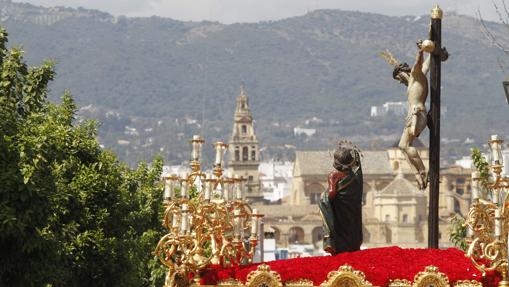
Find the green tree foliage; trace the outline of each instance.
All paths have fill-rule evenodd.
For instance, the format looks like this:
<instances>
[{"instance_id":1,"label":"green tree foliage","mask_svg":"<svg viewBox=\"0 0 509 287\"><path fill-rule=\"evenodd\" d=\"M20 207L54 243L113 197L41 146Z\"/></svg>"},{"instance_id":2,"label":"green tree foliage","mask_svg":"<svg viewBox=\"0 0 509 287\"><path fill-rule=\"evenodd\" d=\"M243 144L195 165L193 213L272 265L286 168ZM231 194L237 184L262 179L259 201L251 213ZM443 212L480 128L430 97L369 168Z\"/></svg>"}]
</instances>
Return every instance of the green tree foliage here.
<instances>
[{"instance_id":1,"label":"green tree foliage","mask_svg":"<svg viewBox=\"0 0 509 287\"><path fill-rule=\"evenodd\" d=\"M476 170L480 172L480 178L481 188L484 189L488 189L487 185L489 181L489 165L486 160L486 159L478 148L472 148L471 153L471 157L473 161L473 164L476 169Z\"/></svg>"},{"instance_id":2,"label":"green tree foliage","mask_svg":"<svg viewBox=\"0 0 509 287\"><path fill-rule=\"evenodd\" d=\"M450 219L450 235L449 239L455 246L464 251L466 251L468 246L466 240L467 227L464 225L465 221L465 219L458 215L456 215Z\"/></svg>"},{"instance_id":3,"label":"green tree foliage","mask_svg":"<svg viewBox=\"0 0 509 287\"><path fill-rule=\"evenodd\" d=\"M54 76L52 62L45 62L39 67L29 67L24 63L23 52L18 49L7 49L7 32L0 28L0 248L0 286L138 286L161 285L162 272L154 261L153 249L162 232L160 199L162 195L161 187L157 184L162 168L162 159L156 159L152 165L140 164L135 171L117 160L116 155L101 149L96 139L96 124L91 121L77 122L75 118L76 106L69 93L65 93L59 106L47 101L47 86Z\"/></svg>"},{"instance_id":4,"label":"green tree foliage","mask_svg":"<svg viewBox=\"0 0 509 287\"><path fill-rule=\"evenodd\" d=\"M479 149L477 148L471 148L471 157L475 168L480 174L480 185L481 189L480 192L485 193L485 192L490 193L488 186L489 178L489 165ZM461 249L466 251L467 247L466 238L467 228L465 225L465 219L457 215L451 219L450 234L450 241L456 246Z\"/></svg>"}]
</instances>

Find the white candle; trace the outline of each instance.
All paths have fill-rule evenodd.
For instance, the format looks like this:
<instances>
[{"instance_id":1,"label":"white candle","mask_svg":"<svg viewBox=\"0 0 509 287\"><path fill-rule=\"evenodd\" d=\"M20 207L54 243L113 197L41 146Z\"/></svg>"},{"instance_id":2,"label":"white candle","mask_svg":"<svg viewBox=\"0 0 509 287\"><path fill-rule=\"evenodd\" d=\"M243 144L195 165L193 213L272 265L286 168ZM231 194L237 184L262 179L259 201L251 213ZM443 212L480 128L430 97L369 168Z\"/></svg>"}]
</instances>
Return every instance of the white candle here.
<instances>
[{"instance_id":1,"label":"white candle","mask_svg":"<svg viewBox=\"0 0 509 287\"><path fill-rule=\"evenodd\" d=\"M210 235L211 241L211 249L213 254L215 253L217 249L217 245L216 240L213 234Z\"/></svg>"},{"instance_id":2,"label":"white candle","mask_svg":"<svg viewBox=\"0 0 509 287\"><path fill-rule=\"evenodd\" d=\"M236 236L240 236L240 211L239 209L235 209L234 212L234 235Z\"/></svg>"},{"instance_id":3,"label":"white candle","mask_svg":"<svg viewBox=\"0 0 509 287\"><path fill-rule=\"evenodd\" d=\"M212 178L210 174L207 174L206 179L206 183L204 195L204 199L208 201L209 200L210 200L211 193L212 191L212 187L213 183L212 182Z\"/></svg>"},{"instance_id":4,"label":"white candle","mask_svg":"<svg viewBox=\"0 0 509 287\"><path fill-rule=\"evenodd\" d=\"M225 182L223 188L223 199L226 201L230 200L229 199L229 194L230 184L227 182Z\"/></svg>"},{"instance_id":5,"label":"white candle","mask_svg":"<svg viewBox=\"0 0 509 287\"><path fill-rule=\"evenodd\" d=\"M467 232L466 236L467 238L471 238L473 234L473 231L470 225L467 225Z\"/></svg>"},{"instance_id":6,"label":"white candle","mask_svg":"<svg viewBox=\"0 0 509 287\"><path fill-rule=\"evenodd\" d=\"M188 196L188 175L186 172L182 177L181 184L181 188L180 192L181 198L187 198Z\"/></svg>"},{"instance_id":7,"label":"white candle","mask_svg":"<svg viewBox=\"0 0 509 287\"><path fill-rule=\"evenodd\" d=\"M223 143L221 142L216 142L215 146L216 150L215 165L217 166L221 165L222 161L223 149Z\"/></svg>"},{"instance_id":8,"label":"white candle","mask_svg":"<svg viewBox=\"0 0 509 287\"><path fill-rule=\"evenodd\" d=\"M236 181L235 187L236 199L238 199L238 200L242 199L242 193L240 177L237 175L235 175L235 183Z\"/></svg>"},{"instance_id":9,"label":"white candle","mask_svg":"<svg viewBox=\"0 0 509 287\"><path fill-rule=\"evenodd\" d=\"M188 206L187 204L183 204L181 210L182 213L182 217L180 231L181 234L185 234L188 228Z\"/></svg>"},{"instance_id":10,"label":"white candle","mask_svg":"<svg viewBox=\"0 0 509 287\"><path fill-rule=\"evenodd\" d=\"M192 160L197 161L198 161L198 153L199 153L198 149L199 143L196 141L200 139L199 135L195 135L193 136L192 147Z\"/></svg>"},{"instance_id":11,"label":"white candle","mask_svg":"<svg viewBox=\"0 0 509 287\"><path fill-rule=\"evenodd\" d=\"M500 161L499 154L499 146L498 142L493 142L491 145L492 157L492 161L494 164L499 162ZM496 141L500 139L499 138L498 135L492 135L491 138L492 141Z\"/></svg>"},{"instance_id":12,"label":"white candle","mask_svg":"<svg viewBox=\"0 0 509 287\"><path fill-rule=\"evenodd\" d=\"M180 234L186 234L188 222L186 221L188 221L188 217L187 213L183 214L182 215L182 219L181 223Z\"/></svg>"},{"instance_id":13,"label":"white candle","mask_svg":"<svg viewBox=\"0 0 509 287\"><path fill-rule=\"evenodd\" d=\"M198 193L201 193L203 190L203 184L204 186L202 179L202 177L201 176L197 176L195 179L193 184L190 185L195 186L196 186L196 189Z\"/></svg>"},{"instance_id":14,"label":"white candle","mask_svg":"<svg viewBox=\"0 0 509 287\"><path fill-rule=\"evenodd\" d=\"M257 237L258 226L258 222L257 219L259 217L255 215L258 215L258 211L257 209L253 209L251 221L251 236L253 237Z\"/></svg>"},{"instance_id":15,"label":"white candle","mask_svg":"<svg viewBox=\"0 0 509 287\"><path fill-rule=\"evenodd\" d=\"M241 180L242 179L240 183L241 195L242 198L245 198L246 185L245 178L241 176Z\"/></svg>"},{"instance_id":16,"label":"white candle","mask_svg":"<svg viewBox=\"0 0 509 287\"><path fill-rule=\"evenodd\" d=\"M471 173L472 179L472 199L473 201L478 199L480 197L479 184L480 172L476 171L475 171Z\"/></svg>"},{"instance_id":17,"label":"white candle","mask_svg":"<svg viewBox=\"0 0 509 287\"><path fill-rule=\"evenodd\" d=\"M178 227L178 223L177 216L176 214L173 214L172 223L172 227L174 228Z\"/></svg>"},{"instance_id":18,"label":"white candle","mask_svg":"<svg viewBox=\"0 0 509 287\"><path fill-rule=\"evenodd\" d=\"M173 174L171 177L173 178L170 181L170 198L173 198L175 195L175 188L176 182L174 181L178 178L177 175Z\"/></svg>"},{"instance_id":19,"label":"white candle","mask_svg":"<svg viewBox=\"0 0 509 287\"><path fill-rule=\"evenodd\" d=\"M501 236L501 223L500 212L500 208L497 208L495 211L495 236Z\"/></svg>"},{"instance_id":20,"label":"white candle","mask_svg":"<svg viewBox=\"0 0 509 287\"><path fill-rule=\"evenodd\" d=\"M188 189L187 185L187 181L183 181L182 183L181 190L181 194L180 192L181 198L187 198L187 189Z\"/></svg>"},{"instance_id":21,"label":"white candle","mask_svg":"<svg viewBox=\"0 0 509 287\"><path fill-rule=\"evenodd\" d=\"M202 153L202 146L203 142L198 136L199 141L200 140L197 144L197 161L199 161Z\"/></svg>"},{"instance_id":22,"label":"white candle","mask_svg":"<svg viewBox=\"0 0 509 287\"><path fill-rule=\"evenodd\" d=\"M163 196L163 200L169 200L171 199L170 190L171 180L170 180L166 178L164 179L165 183Z\"/></svg>"},{"instance_id":23,"label":"white candle","mask_svg":"<svg viewBox=\"0 0 509 287\"><path fill-rule=\"evenodd\" d=\"M241 217L239 220L239 232L241 237L243 238L244 236L244 221Z\"/></svg>"},{"instance_id":24,"label":"white candle","mask_svg":"<svg viewBox=\"0 0 509 287\"><path fill-rule=\"evenodd\" d=\"M213 181L212 190L211 196L214 197L222 198L223 196L223 189L222 184L223 183L219 182L214 183ZM214 179L218 180L217 178Z\"/></svg>"}]
</instances>

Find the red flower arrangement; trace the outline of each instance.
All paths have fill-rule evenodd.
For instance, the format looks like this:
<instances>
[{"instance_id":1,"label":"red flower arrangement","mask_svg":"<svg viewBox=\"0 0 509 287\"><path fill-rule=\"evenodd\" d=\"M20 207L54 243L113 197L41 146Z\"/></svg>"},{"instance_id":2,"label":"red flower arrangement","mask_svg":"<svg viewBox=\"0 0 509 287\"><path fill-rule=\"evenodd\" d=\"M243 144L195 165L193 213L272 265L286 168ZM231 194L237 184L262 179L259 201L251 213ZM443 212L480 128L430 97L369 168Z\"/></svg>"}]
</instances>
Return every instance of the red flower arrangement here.
<instances>
[{"instance_id":1,"label":"red flower arrangement","mask_svg":"<svg viewBox=\"0 0 509 287\"><path fill-rule=\"evenodd\" d=\"M279 273L283 282L306 278L313 281L314 285L319 285L325 281L329 272L336 270L341 266L346 264L351 266L356 270L364 272L366 279L376 286L387 286L391 279L406 279L412 281L417 273L424 271L425 267L431 265L438 267L439 271L447 275L451 284L459 280L476 280L483 283L483 286L496 286L499 279L494 272L488 273L484 279L479 272L461 250L453 248L443 250L437 249L404 249L397 247L386 247L369 249L353 252L339 254L335 256L326 256L299 258L266 262L270 266L271 270ZM244 265L224 269L217 266L213 266L203 274L201 284L214 285L219 281L233 278L245 283L248 274L257 268L258 264Z\"/></svg>"}]
</instances>

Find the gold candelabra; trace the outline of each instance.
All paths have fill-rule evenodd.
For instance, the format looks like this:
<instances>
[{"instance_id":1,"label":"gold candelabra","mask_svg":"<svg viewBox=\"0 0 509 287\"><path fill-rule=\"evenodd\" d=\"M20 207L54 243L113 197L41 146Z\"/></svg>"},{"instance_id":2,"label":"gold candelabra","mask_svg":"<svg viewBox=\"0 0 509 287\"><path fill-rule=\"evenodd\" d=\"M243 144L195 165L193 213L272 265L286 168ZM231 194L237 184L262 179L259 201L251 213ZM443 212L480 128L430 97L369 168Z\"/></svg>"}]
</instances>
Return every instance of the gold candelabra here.
<instances>
[{"instance_id":1,"label":"gold candelabra","mask_svg":"<svg viewBox=\"0 0 509 287\"><path fill-rule=\"evenodd\" d=\"M163 198L165 206L163 225L169 232L160 239L155 251L156 255L165 266L169 268L166 279L165 286L173 286L180 285L179 280L186 284L191 274L195 283L199 283L201 271L211 264L221 264L225 266L231 264L243 264L252 262L259 239L258 233L260 219L263 215L259 214L256 209L252 209L244 198L243 184L244 178L235 175L227 176L223 174L223 158L228 145L219 141L214 144L216 155L213 169L211 173L207 174L202 171L200 162L201 150L204 141L196 134L190 142L192 147L191 165L191 173L180 176L174 175L162 177L165 183Z\"/></svg>"},{"instance_id":2,"label":"gold candelabra","mask_svg":"<svg viewBox=\"0 0 509 287\"><path fill-rule=\"evenodd\" d=\"M470 258L477 269L485 275L485 272L495 270L501 274L502 279L499 283L499 286L509 287L508 274L508 254L509 210L507 204L509 185L509 178L502 176L503 165L502 146L503 141L496 135L492 135L491 140L488 142L490 147L491 161L490 167L492 172L491 178L485 179L485 184L481 185L482 178L480 172L476 171L472 173L472 203L465 224L467 228L467 242L469 245L466 256ZM481 192L481 189L485 189L486 193ZM491 193L491 198L487 197Z\"/></svg>"}]
</instances>

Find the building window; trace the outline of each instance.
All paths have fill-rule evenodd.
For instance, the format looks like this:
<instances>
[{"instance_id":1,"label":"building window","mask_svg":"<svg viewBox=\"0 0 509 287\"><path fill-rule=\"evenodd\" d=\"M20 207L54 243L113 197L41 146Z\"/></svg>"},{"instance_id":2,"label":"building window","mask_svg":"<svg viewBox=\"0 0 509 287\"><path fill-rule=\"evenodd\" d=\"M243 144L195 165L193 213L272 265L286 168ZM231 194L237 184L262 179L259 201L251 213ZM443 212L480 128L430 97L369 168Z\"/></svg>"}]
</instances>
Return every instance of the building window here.
<instances>
[{"instance_id":1,"label":"building window","mask_svg":"<svg viewBox=\"0 0 509 287\"><path fill-rule=\"evenodd\" d=\"M456 180L456 184L459 185L465 184L465 179L463 178L457 178Z\"/></svg>"},{"instance_id":2,"label":"building window","mask_svg":"<svg viewBox=\"0 0 509 287\"><path fill-rule=\"evenodd\" d=\"M238 148L236 148L235 153L235 161L239 161L240 159L240 152Z\"/></svg>"},{"instance_id":3,"label":"building window","mask_svg":"<svg viewBox=\"0 0 509 287\"><path fill-rule=\"evenodd\" d=\"M318 203L320 200L320 193L311 193L310 196L310 203L313 204L318 204Z\"/></svg>"},{"instance_id":4,"label":"building window","mask_svg":"<svg viewBox=\"0 0 509 287\"><path fill-rule=\"evenodd\" d=\"M385 222L389 222L390 220L390 216L391 215L387 214L385 216Z\"/></svg>"},{"instance_id":5,"label":"building window","mask_svg":"<svg viewBox=\"0 0 509 287\"><path fill-rule=\"evenodd\" d=\"M243 125L241 126L242 134L246 134L247 132L247 126L245 125Z\"/></svg>"},{"instance_id":6,"label":"building window","mask_svg":"<svg viewBox=\"0 0 509 287\"><path fill-rule=\"evenodd\" d=\"M249 182L252 182L253 180L253 176L249 176L248 179Z\"/></svg>"},{"instance_id":7,"label":"building window","mask_svg":"<svg viewBox=\"0 0 509 287\"><path fill-rule=\"evenodd\" d=\"M257 151L253 150L251 152L251 160L254 161L256 160L256 152Z\"/></svg>"},{"instance_id":8,"label":"building window","mask_svg":"<svg viewBox=\"0 0 509 287\"><path fill-rule=\"evenodd\" d=\"M243 161L247 161L248 159L249 154L248 153L248 147L243 147L242 150L242 159Z\"/></svg>"},{"instance_id":9,"label":"building window","mask_svg":"<svg viewBox=\"0 0 509 287\"><path fill-rule=\"evenodd\" d=\"M290 244L296 244L303 243L304 241L304 231L302 228L298 227L293 227L288 231L289 235L288 239Z\"/></svg>"},{"instance_id":10,"label":"building window","mask_svg":"<svg viewBox=\"0 0 509 287\"><path fill-rule=\"evenodd\" d=\"M457 194L462 195L464 194L464 189L462 188L457 188L456 191Z\"/></svg>"},{"instance_id":11,"label":"building window","mask_svg":"<svg viewBox=\"0 0 509 287\"><path fill-rule=\"evenodd\" d=\"M323 234L322 236L323 230L324 229L320 226L321 227L315 227L312 231L312 241L315 246L317 246L323 239Z\"/></svg>"},{"instance_id":12,"label":"building window","mask_svg":"<svg viewBox=\"0 0 509 287\"><path fill-rule=\"evenodd\" d=\"M406 223L404 224L408 223L408 215L407 214L403 214L402 219L402 223Z\"/></svg>"},{"instance_id":13,"label":"building window","mask_svg":"<svg viewBox=\"0 0 509 287\"><path fill-rule=\"evenodd\" d=\"M454 198L454 212L459 213L461 213L460 203L458 199Z\"/></svg>"}]
</instances>

